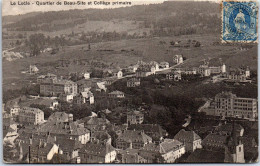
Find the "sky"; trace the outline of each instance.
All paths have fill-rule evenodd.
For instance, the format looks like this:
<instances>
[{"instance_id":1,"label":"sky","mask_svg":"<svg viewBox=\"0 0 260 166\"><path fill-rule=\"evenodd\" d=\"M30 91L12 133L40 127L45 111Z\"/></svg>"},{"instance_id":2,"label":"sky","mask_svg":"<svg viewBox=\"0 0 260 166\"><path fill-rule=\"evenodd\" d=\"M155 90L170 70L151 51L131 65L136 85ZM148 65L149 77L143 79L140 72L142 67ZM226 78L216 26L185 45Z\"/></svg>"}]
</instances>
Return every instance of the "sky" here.
<instances>
[{"instance_id":1,"label":"sky","mask_svg":"<svg viewBox=\"0 0 260 166\"><path fill-rule=\"evenodd\" d=\"M2 0L2 14L3 16L10 15L15 15L22 14L39 11L43 12L50 11L58 11L63 10L78 9L97 8L107 8L126 7L124 6L114 5L87 5L54 5L50 6L42 5L36 5L36 2L54 2L54 4L55 4L59 1L63 2L62 3L62 4L65 2L63 1L72 2L77 2L78 0L6 0ZM119 1L123 2L127 2L131 1L132 5L151 4L161 3L166 0L80 0L81 1L88 2L92 1L93 4L95 2L93 1L101 2L99 1L112 2L110 3ZM19 1L20 3L23 2L30 2L30 5L17 5ZM11 3L14 3L15 1L16 5L11 5ZM219 1L217 0L209 0L212 1ZM129 5L125 5L127 6L131 6ZM178 0L181 1L183 0Z\"/></svg>"}]
</instances>

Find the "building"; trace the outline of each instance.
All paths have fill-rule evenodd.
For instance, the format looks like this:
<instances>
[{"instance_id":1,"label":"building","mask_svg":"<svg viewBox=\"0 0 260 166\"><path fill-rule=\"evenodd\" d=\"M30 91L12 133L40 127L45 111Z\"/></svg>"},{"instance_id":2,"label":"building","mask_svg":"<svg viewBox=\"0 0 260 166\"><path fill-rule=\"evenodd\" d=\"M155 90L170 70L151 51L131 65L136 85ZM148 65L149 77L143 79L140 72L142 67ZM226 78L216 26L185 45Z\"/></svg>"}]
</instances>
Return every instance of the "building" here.
<instances>
[{"instance_id":1,"label":"building","mask_svg":"<svg viewBox=\"0 0 260 166\"><path fill-rule=\"evenodd\" d=\"M59 97L60 100L65 101L71 103L73 101L74 97L72 94L61 94Z\"/></svg>"},{"instance_id":2,"label":"building","mask_svg":"<svg viewBox=\"0 0 260 166\"><path fill-rule=\"evenodd\" d=\"M144 114L139 111L131 111L127 113L127 124L139 124L143 123L144 119Z\"/></svg>"},{"instance_id":3,"label":"building","mask_svg":"<svg viewBox=\"0 0 260 166\"><path fill-rule=\"evenodd\" d=\"M182 77L181 78L181 73L175 72L173 73L167 73L166 75L166 79L170 80L179 81L180 81Z\"/></svg>"},{"instance_id":4,"label":"building","mask_svg":"<svg viewBox=\"0 0 260 166\"><path fill-rule=\"evenodd\" d=\"M119 71L113 71L113 76L118 78L119 79L123 77L123 73L120 69Z\"/></svg>"},{"instance_id":5,"label":"building","mask_svg":"<svg viewBox=\"0 0 260 166\"><path fill-rule=\"evenodd\" d=\"M146 161L142 156L139 155L139 150L137 149L129 149L129 148L125 150L118 150L118 153L117 158L119 159L120 163L129 164L145 163L147 163L147 159Z\"/></svg>"},{"instance_id":6,"label":"building","mask_svg":"<svg viewBox=\"0 0 260 166\"><path fill-rule=\"evenodd\" d=\"M84 79L89 79L90 77L90 73L88 72L84 72L83 74L82 72Z\"/></svg>"},{"instance_id":7,"label":"building","mask_svg":"<svg viewBox=\"0 0 260 166\"><path fill-rule=\"evenodd\" d=\"M139 149L152 142L152 138L147 135L142 131L127 130L120 134L119 134L117 139L116 140L116 148L119 149L128 149L126 148L135 149Z\"/></svg>"},{"instance_id":8,"label":"building","mask_svg":"<svg viewBox=\"0 0 260 166\"><path fill-rule=\"evenodd\" d=\"M148 161L146 162L148 163L173 163L185 153L185 145L180 142L176 140L172 139L165 139L164 141L158 144L154 143L148 144L139 150L139 155Z\"/></svg>"},{"instance_id":9,"label":"building","mask_svg":"<svg viewBox=\"0 0 260 166\"><path fill-rule=\"evenodd\" d=\"M159 71L159 64L157 62L153 61L152 61L148 63L142 61L138 61L138 66L139 66L137 70L136 71L136 77L146 77L148 76L156 73L156 71Z\"/></svg>"},{"instance_id":10,"label":"building","mask_svg":"<svg viewBox=\"0 0 260 166\"><path fill-rule=\"evenodd\" d=\"M193 131L187 131L183 129L179 131L174 137L174 139L179 141L183 143L185 146L185 151L188 152L192 152L196 150L197 149L203 148L202 147L201 143L202 141L199 135L197 134Z\"/></svg>"},{"instance_id":11,"label":"building","mask_svg":"<svg viewBox=\"0 0 260 166\"><path fill-rule=\"evenodd\" d=\"M176 64L182 64L183 62L183 56L181 55L174 55L173 58L173 62Z\"/></svg>"},{"instance_id":12,"label":"building","mask_svg":"<svg viewBox=\"0 0 260 166\"><path fill-rule=\"evenodd\" d=\"M91 105L92 104L94 104L94 96L92 92L90 91L86 92L82 92L75 97L75 102L78 104L83 104L87 103Z\"/></svg>"},{"instance_id":13,"label":"building","mask_svg":"<svg viewBox=\"0 0 260 166\"><path fill-rule=\"evenodd\" d=\"M79 151L83 146L83 144L77 140L70 139L66 138L59 137L55 140L55 144L57 144L59 148L59 153L60 153L64 156L66 160L70 160L75 158L79 156L78 151L79 153Z\"/></svg>"},{"instance_id":14,"label":"building","mask_svg":"<svg viewBox=\"0 0 260 166\"><path fill-rule=\"evenodd\" d=\"M44 121L44 112L37 108L24 107L20 109L19 108L19 112L18 119L20 123L24 123L37 125L43 123Z\"/></svg>"},{"instance_id":15,"label":"building","mask_svg":"<svg viewBox=\"0 0 260 166\"><path fill-rule=\"evenodd\" d=\"M144 131L145 134L152 138L153 142L158 142L162 140L163 140L164 137L168 136L168 135L167 131L163 129L160 125L156 124L132 124L128 126L127 130L133 130L140 131Z\"/></svg>"},{"instance_id":16,"label":"building","mask_svg":"<svg viewBox=\"0 0 260 166\"><path fill-rule=\"evenodd\" d=\"M76 122L69 122L47 121L47 122L41 125L37 131L40 133L50 134L52 136L56 136L57 138L59 137L72 139L76 140L82 143L83 144L85 144L90 141L90 131L83 126L79 124Z\"/></svg>"},{"instance_id":17,"label":"building","mask_svg":"<svg viewBox=\"0 0 260 166\"><path fill-rule=\"evenodd\" d=\"M226 78L228 81L233 82L251 82L250 77L250 71L248 67L245 69L241 68L237 69L230 69L230 71L226 73L222 74L222 77Z\"/></svg>"},{"instance_id":18,"label":"building","mask_svg":"<svg viewBox=\"0 0 260 166\"><path fill-rule=\"evenodd\" d=\"M127 81L127 87L135 87L140 86L140 78L132 78L128 80Z\"/></svg>"},{"instance_id":19,"label":"building","mask_svg":"<svg viewBox=\"0 0 260 166\"><path fill-rule=\"evenodd\" d=\"M235 117L246 119L254 119L258 116L257 109L257 99L251 98L244 98L238 97L230 92L224 92L217 94L215 97L215 116Z\"/></svg>"},{"instance_id":20,"label":"building","mask_svg":"<svg viewBox=\"0 0 260 166\"><path fill-rule=\"evenodd\" d=\"M116 152L115 148L109 144L101 144L91 143L91 142L86 144L79 150L79 154L81 162L82 163L97 163L95 164L102 163L112 163L115 161L117 153Z\"/></svg>"},{"instance_id":21,"label":"building","mask_svg":"<svg viewBox=\"0 0 260 166\"><path fill-rule=\"evenodd\" d=\"M37 83L41 83L48 79L55 80L53 79L57 79L57 75L49 73L46 75L42 75L37 77Z\"/></svg>"},{"instance_id":22,"label":"building","mask_svg":"<svg viewBox=\"0 0 260 166\"><path fill-rule=\"evenodd\" d=\"M130 66L128 68L129 73L130 72L135 73L139 66L138 64Z\"/></svg>"},{"instance_id":23,"label":"building","mask_svg":"<svg viewBox=\"0 0 260 166\"><path fill-rule=\"evenodd\" d=\"M199 73L197 74L199 74L203 77L207 77L211 75L211 71L208 66L209 65L200 65L197 72Z\"/></svg>"},{"instance_id":24,"label":"building","mask_svg":"<svg viewBox=\"0 0 260 166\"><path fill-rule=\"evenodd\" d=\"M110 135L105 131L95 131L91 133L91 142L101 143L106 144L110 144L111 146L112 139Z\"/></svg>"},{"instance_id":25,"label":"building","mask_svg":"<svg viewBox=\"0 0 260 166\"><path fill-rule=\"evenodd\" d=\"M37 65L30 65L29 68L29 73L31 74L35 74L39 72L39 69L35 66Z\"/></svg>"},{"instance_id":26,"label":"building","mask_svg":"<svg viewBox=\"0 0 260 166\"><path fill-rule=\"evenodd\" d=\"M111 98L124 98L125 97L123 92L119 91L114 91L112 92L111 92L107 95Z\"/></svg>"},{"instance_id":27,"label":"building","mask_svg":"<svg viewBox=\"0 0 260 166\"><path fill-rule=\"evenodd\" d=\"M83 126L91 131L99 131L103 130L101 131L105 130L107 125L110 125L110 121L105 118L91 117L85 117L85 118L78 120L77 123L83 125Z\"/></svg>"},{"instance_id":28,"label":"building","mask_svg":"<svg viewBox=\"0 0 260 166\"><path fill-rule=\"evenodd\" d=\"M170 67L168 62L162 62L159 64L159 68L164 69L168 69Z\"/></svg>"},{"instance_id":29,"label":"building","mask_svg":"<svg viewBox=\"0 0 260 166\"><path fill-rule=\"evenodd\" d=\"M48 122L72 122L73 120L73 114L68 114L64 112L56 112L52 114L51 114L48 119Z\"/></svg>"},{"instance_id":30,"label":"building","mask_svg":"<svg viewBox=\"0 0 260 166\"><path fill-rule=\"evenodd\" d=\"M59 79L55 79L53 80L47 80L41 83L40 86L40 92L42 95L49 96L58 96L63 94L76 96L77 92L77 84L74 82L69 80Z\"/></svg>"},{"instance_id":31,"label":"building","mask_svg":"<svg viewBox=\"0 0 260 166\"><path fill-rule=\"evenodd\" d=\"M11 109L10 108L10 112L11 118L12 116L15 120L16 118L17 117L19 113L20 107L17 103L16 101L15 103Z\"/></svg>"}]
</instances>

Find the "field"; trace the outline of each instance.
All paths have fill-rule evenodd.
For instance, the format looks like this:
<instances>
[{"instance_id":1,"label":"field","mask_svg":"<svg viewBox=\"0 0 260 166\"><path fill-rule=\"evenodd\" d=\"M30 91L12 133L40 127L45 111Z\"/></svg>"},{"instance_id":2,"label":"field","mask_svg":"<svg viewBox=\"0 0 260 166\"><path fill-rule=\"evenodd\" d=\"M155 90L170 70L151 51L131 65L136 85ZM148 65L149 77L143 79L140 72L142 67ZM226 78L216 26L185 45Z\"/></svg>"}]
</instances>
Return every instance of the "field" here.
<instances>
[{"instance_id":1,"label":"field","mask_svg":"<svg viewBox=\"0 0 260 166\"><path fill-rule=\"evenodd\" d=\"M21 71L29 70L29 64L35 64L40 70L40 74L45 74L49 72L59 75L67 74L70 72L79 72L83 70L89 70L90 66L86 62L94 61L98 61L110 66L123 68L135 63L139 60L148 61L154 60L158 62L167 61L172 65L172 57L176 54L183 54L186 60L182 67L194 67L203 63L203 59L210 60L210 64L214 65L218 63L220 57L227 66L238 67L242 65L249 66L253 70L257 70L257 47L255 46L248 50L240 50L240 46L235 46L213 45L214 42L219 42L219 35L189 35L184 36L175 36L171 37L138 39L96 43L91 44L91 50L87 51L88 45L80 45L67 47L63 47L57 54L53 55L49 53L44 53L36 57L30 57L13 61L14 62L3 61L3 89L15 88L19 88L25 84L27 84L27 80L34 81L36 77L28 74L22 74ZM175 48L170 45L170 41L179 41L186 42L189 40L196 40L201 42L201 47L179 48ZM67 66L68 67L57 68L60 60L75 62Z\"/></svg>"}]
</instances>

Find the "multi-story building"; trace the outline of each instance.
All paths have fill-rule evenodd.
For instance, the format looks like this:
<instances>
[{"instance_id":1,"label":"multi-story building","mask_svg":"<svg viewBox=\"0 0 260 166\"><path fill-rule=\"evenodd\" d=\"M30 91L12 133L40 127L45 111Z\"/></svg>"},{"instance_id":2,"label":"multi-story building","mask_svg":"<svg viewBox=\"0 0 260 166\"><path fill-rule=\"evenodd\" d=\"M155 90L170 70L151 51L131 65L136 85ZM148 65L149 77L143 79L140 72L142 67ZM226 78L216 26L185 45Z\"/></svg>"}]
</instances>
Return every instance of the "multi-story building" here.
<instances>
[{"instance_id":1,"label":"multi-story building","mask_svg":"<svg viewBox=\"0 0 260 166\"><path fill-rule=\"evenodd\" d=\"M162 62L159 64L159 68L164 69L168 69L169 67L169 63L167 62Z\"/></svg>"},{"instance_id":2,"label":"multi-story building","mask_svg":"<svg viewBox=\"0 0 260 166\"><path fill-rule=\"evenodd\" d=\"M19 122L24 123L33 124L38 125L36 124L40 124L44 122L44 112L37 108L23 107L24 108L20 108L19 111L18 118Z\"/></svg>"},{"instance_id":3,"label":"multi-story building","mask_svg":"<svg viewBox=\"0 0 260 166\"><path fill-rule=\"evenodd\" d=\"M40 93L47 96L49 95L54 96L58 96L62 94L70 94L74 96L77 94L77 84L74 82L69 80L59 79L48 79L44 81L40 84Z\"/></svg>"},{"instance_id":4,"label":"multi-story building","mask_svg":"<svg viewBox=\"0 0 260 166\"><path fill-rule=\"evenodd\" d=\"M38 130L39 134L40 133L50 134L52 136L61 137L76 140L82 143L83 144L85 144L90 141L90 132L88 129L84 128L84 126L79 124L76 122L69 122L47 121L46 123L42 124Z\"/></svg>"},{"instance_id":5,"label":"multi-story building","mask_svg":"<svg viewBox=\"0 0 260 166\"><path fill-rule=\"evenodd\" d=\"M127 130L120 134L119 134L117 139L116 140L116 147L119 149L128 149L126 148L133 149L139 149L152 142L152 138L145 134L144 131Z\"/></svg>"},{"instance_id":6,"label":"multi-story building","mask_svg":"<svg viewBox=\"0 0 260 166\"><path fill-rule=\"evenodd\" d=\"M127 81L127 87L133 87L140 86L140 78L132 78L128 80Z\"/></svg>"},{"instance_id":7,"label":"multi-story building","mask_svg":"<svg viewBox=\"0 0 260 166\"><path fill-rule=\"evenodd\" d=\"M139 124L143 123L144 119L144 114L139 111L131 111L127 113L127 124Z\"/></svg>"},{"instance_id":8,"label":"multi-story building","mask_svg":"<svg viewBox=\"0 0 260 166\"><path fill-rule=\"evenodd\" d=\"M193 131L187 131L183 129L179 131L174 137L174 139L175 139L181 142L185 145L185 151L193 152L194 151L198 148L202 148L201 141L202 141L199 135L198 135Z\"/></svg>"},{"instance_id":9,"label":"multi-story building","mask_svg":"<svg viewBox=\"0 0 260 166\"><path fill-rule=\"evenodd\" d=\"M257 99L251 98L244 98L238 97L230 92L223 92L221 93L220 93L215 96L215 115L218 116L235 117L249 119L254 119L258 116L257 109Z\"/></svg>"},{"instance_id":10,"label":"multi-story building","mask_svg":"<svg viewBox=\"0 0 260 166\"><path fill-rule=\"evenodd\" d=\"M148 144L139 150L139 155L148 161L146 162L148 163L173 163L185 153L185 147L183 143L174 139L165 139L164 141L159 144L153 143Z\"/></svg>"},{"instance_id":11,"label":"multi-story building","mask_svg":"<svg viewBox=\"0 0 260 166\"><path fill-rule=\"evenodd\" d=\"M166 79L171 80L177 81L181 80L181 73L175 72L173 73L167 73L166 75Z\"/></svg>"},{"instance_id":12,"label":"multi-story building","mask_svg":"<svg viewBox=\"0 0 260 166\"><path fill-rule=\"evenodd\" d=\"M47 79L57 79L57 75L56 75L49 73L46 75L42 75L38 77L37 78L37 83L42 83L43 82Z\"/></svg>"},{"instance_id":13,"label":"multi-story building","mask_svg":"<svg viewBox=\"0 0 260 166\"><path fill-rule=\"evenodd\" d=\"M115 148L109 144L93 143L90 142L85 145L84 146L84 147L79 150L79 154L81 162L82 163L111 163L114 161L115 161L117 153L116 152Z\"/></svg>"}]
</instances>

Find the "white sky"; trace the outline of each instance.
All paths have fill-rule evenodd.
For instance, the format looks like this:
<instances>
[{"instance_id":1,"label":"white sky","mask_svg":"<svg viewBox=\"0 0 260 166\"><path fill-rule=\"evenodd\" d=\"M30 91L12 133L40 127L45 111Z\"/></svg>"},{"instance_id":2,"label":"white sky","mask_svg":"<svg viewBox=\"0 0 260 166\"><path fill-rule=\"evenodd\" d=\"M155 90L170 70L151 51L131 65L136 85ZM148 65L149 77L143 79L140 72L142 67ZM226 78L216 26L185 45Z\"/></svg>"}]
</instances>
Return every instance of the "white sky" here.
<instances>
[{"instance_id":1,"label":"white sky","mask_svg":"<svg viewBox=\"0 0 260 166\"><path fill-rule=\"evenodd\" d=\"M122 7L124 6L114 5L115 6L110 5L104 6L106 5L90 5L92 6L84 5L81 6L77 5L65 5L39 6L35 5L36 1L43 2L54 2L61 1L63 5L63 1L73 2L77 2L79 0L27 0L28 2L33 3L34 1L34 4L28 5L11 5L11 2L15 2L18 3L18 1L22 2L27 1L25 0L2 0L2 16L11 15L23 14L31 12L40 11L44 12L49 11L56 11L74 9L78 9L97 8L111 8ZM131 1L133 6L134 5L149 4L161 3L166 0L82 0L80 1L88 2L92 1L92 4L94 1L117 2L115 1L127 2ZM220 0L209 0L209 1L213 1L215 2ZM207 1L208 0L203 0L203 1ZM182 1L184 0L180 0L178 1Z\"/></svg>"}]
</instances>

